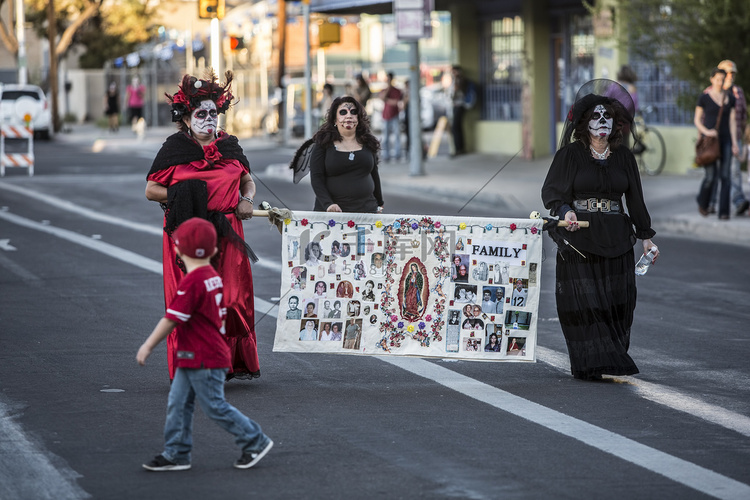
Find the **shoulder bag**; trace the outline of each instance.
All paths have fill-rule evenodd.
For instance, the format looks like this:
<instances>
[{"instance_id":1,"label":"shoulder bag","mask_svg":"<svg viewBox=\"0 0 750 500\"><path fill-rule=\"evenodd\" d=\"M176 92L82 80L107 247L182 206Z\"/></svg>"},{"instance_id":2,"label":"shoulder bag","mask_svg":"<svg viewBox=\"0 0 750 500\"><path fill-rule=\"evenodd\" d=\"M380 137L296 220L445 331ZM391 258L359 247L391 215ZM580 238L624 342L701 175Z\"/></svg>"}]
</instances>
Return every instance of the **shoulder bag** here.
<instances>
[{"instance_id":1,"label":"shoulder bag","mask_svg":"<svg viewBox=\"0 0 750 500\"><path fill-rule=\"evenodd\" d=\"M720 147L718 133L717 136L710 137L712 136L701 135L696 144L696 152L695 161L696 165L703 167L713 164L720 156ZM724 104L724 95L722 92L722 99L719 113L718 113L716 125L714 129L718 131L720 125Z\"/></svg>"}]
</instances>

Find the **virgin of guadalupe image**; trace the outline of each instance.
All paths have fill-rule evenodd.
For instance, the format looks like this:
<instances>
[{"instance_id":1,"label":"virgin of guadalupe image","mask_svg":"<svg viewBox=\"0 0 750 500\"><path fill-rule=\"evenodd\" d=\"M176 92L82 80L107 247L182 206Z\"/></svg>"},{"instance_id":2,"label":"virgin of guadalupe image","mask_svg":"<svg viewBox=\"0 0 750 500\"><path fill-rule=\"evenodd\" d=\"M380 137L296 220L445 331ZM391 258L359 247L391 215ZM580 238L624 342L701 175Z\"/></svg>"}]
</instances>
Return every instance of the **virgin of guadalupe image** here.
<instances>
[{"instance_id":1,"label":"virgin of guadalupe image","mask_svg":"<svg viewBox=\"0 0 750 500\"><path fill-rule=\"evenodd\" d=\"M411 321L415 321L421 318L425 311L429 289L426 270L423 264L414 256L407 264L406 268L409 271L403 275L401 280L400 287L399 300L401 308L401 316L405 319Z\"/></svg>"}]
</instances>

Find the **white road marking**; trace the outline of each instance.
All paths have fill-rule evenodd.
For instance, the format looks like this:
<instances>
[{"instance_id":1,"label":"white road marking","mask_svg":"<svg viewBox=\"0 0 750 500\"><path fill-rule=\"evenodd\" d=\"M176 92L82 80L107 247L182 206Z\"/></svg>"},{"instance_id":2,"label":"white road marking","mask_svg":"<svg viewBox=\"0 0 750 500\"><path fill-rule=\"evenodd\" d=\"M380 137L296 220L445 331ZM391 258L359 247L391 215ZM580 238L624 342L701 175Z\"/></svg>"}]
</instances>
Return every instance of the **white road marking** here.
<instances>
[{"instance_id":1,"label":"white road marking","mask_svg":"<svg viewBox=\"0 0 750 500\"><path fill-rule=\"evenodd\" d=\"M394 356L378 358L383 361L456 391L462 394L582 442L595 448L713 497L723 499L750 499L750 486L689 462L670 455L604 429L543 406L422 359Z\"/></svg>"},{"instance_id":2,"label":"white road marking","mask_svg":"<svg viewBox=\"0 0 750 500\"><path fill-rule=\"evenodd\" d=\"M626 376L610 377L620 382L629 384L633 387L637 394L644 398L676 410L681 411L709 422L739 433L750 438L750 417L705 402L698 399L665 386ZM547 348L537 346L537 359L570 374L569 356Z\"/></svg>"},{"instance_id":3,"label":"white road marking","mask_svg":"<svg viewBox=\"0 0 750 500\"><path fill-rule=\"evenodd\" d=\"M32 199L52 205L56 208L80 215L89 219L137 231L162 237L163 232L163 228L159 226L144 224L90 210L60 198L51 195L38 193L34 191L15 185L0 182L0 188L8 190ZM280 263L267 259L261 259L252 265L266 268L277 272L281 272L282 268ZM44 221L46 226L50 221Z\"/></svg>"},{"instance_id":4,"label":"white road marking","mask_svg":"<svg viewBox=\"0 0 750 500\"><path fill-rule=\"evenodd\" d=\"M0 481L0 498L9 499L18 499L29 498L44 500L77 500L91 497L77 485L76 479L81 476L68 468L57 467L49 460L47 451L31 442L21 428L10 415L9 407L0 401L0 442L4 444L0 449L0 469L4 478L23 478L17 481L8 480Z\"/></svg>"},{"instance_id":5,"label":"white road marking","mask_svg":"<svg viewBox=\"0 0 750 500\"><path fill-rule=\"evenodd\" d=\"M593 425L571 417L421 359L401 357L378 357L383 361L433 381L460 393L563 434L711 496L723 499L750 498L750 486ZM158 262L103 242L93 240L70 231L43 224L4 212L0 212L0 217L22 226L48 233L158 274L162 274L162 264ZM733 413L701 402L693 397L689 404L685 403L687 397L658 385L635 381L628 377L626 381L638 388L639 383L643 389L642 395L651 400L691 414L695 411L700 412L696 416L745 434L744 424L738 429L729 420L734 418ZM561 369L565 369L565 355L537 346L540 353L539 359ZM275 318L278 313L278 305L256 297L256 311Z\"/></svg>"},{"instance_id":6,"label":"white road marking","mask_svg":"<svg viewBox=\"0 0 750 500\"><path fill-rule=\"evenodd\" d=\"M0 242L0 249L4 250L5 251L15 251L18 249L10 244L10 239L1 239Z\"/></svg>"}]
</instances>

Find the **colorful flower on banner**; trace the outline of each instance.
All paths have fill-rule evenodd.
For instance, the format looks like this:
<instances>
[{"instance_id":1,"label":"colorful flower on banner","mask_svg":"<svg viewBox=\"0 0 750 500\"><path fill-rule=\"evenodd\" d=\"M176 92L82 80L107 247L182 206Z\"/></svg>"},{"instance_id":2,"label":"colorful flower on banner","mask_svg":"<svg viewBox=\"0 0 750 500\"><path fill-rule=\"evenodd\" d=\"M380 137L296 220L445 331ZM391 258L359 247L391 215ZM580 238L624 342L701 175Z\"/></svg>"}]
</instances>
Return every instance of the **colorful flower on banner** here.
<instances>
[{"instance_id":1,"label":"colorful flower on banner","mask_svg":"<svg viewBox=\"0 0 750 500\"><path fill-rule=\"evenodd\" d=\"M410 333L414 332L415 328L414 325L411 324L407 326L406 330ZM403 325L403 323L400 323L399 326L402 327Z\"/></svg>"},{"instance_id":2,"label":"colorful flower on banner","mask_svg":"<svg viewBox=\"0 0 750 500\"><path fill-rule=\"evenodd\" d=\"M404 322L400 321L399 321L397 325L399 329L404 327Z\"/></svg>"},{"instance_id":3,"label":"colorful flower on banner","mask_svg":"<svg viewBox=\"0 0 750 500\"><path fill-rule=\"evenodd\" d=\"M432 316L429 314L428 313L425 317L425 320L429 322L432 321Z\"/></svg>"},{"instance_id":4,"label":"colorful flower on banner","mask_svg":"<svg viewBox=\"0 0 750 500\"><path fill-rule=\"evenodd\" d=\"M459 229L464 230L465 230L467 226L466 227L466 223L463 222L459 224Z\"/></svg>"},{"instance_id":5,"label":"colorful flower on banner","mask_svg":"<svg viewBox=\"0 0 750 500\"><path fill-rule=\"evenodd\" d=\"M334 227L336 224L335 220L331 219L328 222L329 227Z\"/></svg>"},{"instance_id":6,"label":"colorful flower on banner","mask_svg":"<svg viewBox=\"0 0 750 500\"><path fill-rule=\"evenodd\" d=\"M285 220L284 218L284 223L285 225L289 225L292 222L290 218L286 218Z\"/></svg>"},{"instance_id":7,"label":"colorful flower on banner","mask_svg":"<svg viewBox=\"0 0 750 500\"><path fill-rule=\"evenodd\" d=\"M307 226L309 223L308 219L304 218L301 221L302 226Z\"/></svg>"},{"instance_id":8,"label":"colorful flower on banner","mask_svg":"<svg viewBox=\"0 0 750 500\"><path fill-rule=\"evenodd\" d=\"M536 227L532 227L530 230L533 235L534 233L534 235L538 233L538 228Z\"/></svg>"},{"instance_id":9,"label":"colorful flower on banner","mask_svg":"<svg viewBox=\"0 0 750 500\"><path fill-rule=\"evenodd\" d=\"M511 223L509 227L510 227L510 231L512 232L516 230L517 229L517 225L515 223Z\"/></svg>"},{"instance_id":10,"label":"colorful flower on banner","mask_svg":"<svg viewBox=\"0 0 750 500\"><path fill-rule=\"evenodd\" d=\"M435 222L434 227L437 229L439 229L441 226L442 225L440 221L436 221L438 222Z\"/></svg>"},{"instance_id":11,"label":"colorful flower on banner","mask_svg":"<svg viewBox=\"0 0 750 500\"><path fill-rule=\"evenodd\" d=\"M349 220L347 223L348 227L351 228L355 227L356 224L355 223L353 220Z\"/></svg>"},{"instance_id":12,"label":"colorful flower on banner","mask_svg":"<svg viewBox=\"0 0 750 500\"><path fill-rule=\"evenodd\" d=\"M392 225L394 229L400 229L401 225L400 222L396 221Z\"/></svg>"},{"instance_id":13,"label":"colorful flower on banner","mask_svg":"<svg viewBox=\"0 0 750 500\"><path fill-rule=\"evenodd\" d=\"M415 222L411 224L411 226L413 230L417 230L419 228L419 224Z\"/></svg>"},{"instance_id":14,"label":"colorful flower on banner","mask_svg":"<svg viewBox=\"0 0 750 500\"><path fill-rule=\"evenodd\" d=\"M488 224L485 226L485 230L490 231L493 229L493 228L492 224Z\"/></svg>"},{"instance_id":15,"label":"colorful flower on banner","mask_svg":"<svg viewBox=\"0 0 750 500\"><path fill-rule=\"evenodd\" d=\"M382 228L383 224L382 221L378 220L375 224L376 228Z\"/></svg>"}]
</instances>

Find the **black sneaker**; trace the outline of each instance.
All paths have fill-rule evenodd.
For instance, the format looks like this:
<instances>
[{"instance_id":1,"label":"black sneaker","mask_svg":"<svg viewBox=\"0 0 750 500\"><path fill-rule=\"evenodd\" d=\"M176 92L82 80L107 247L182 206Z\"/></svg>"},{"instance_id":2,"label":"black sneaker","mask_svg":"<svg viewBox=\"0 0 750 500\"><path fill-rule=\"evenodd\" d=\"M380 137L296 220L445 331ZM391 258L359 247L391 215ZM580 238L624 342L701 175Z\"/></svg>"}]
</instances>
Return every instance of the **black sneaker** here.
<instances>
[{"instance_id":1,"label":"black sneaker","mask_svg":"<svg viewBox=\"0 0 750 500\"><path fill-rule=\"evenodd\" d=\"M264 457L270 450L273 446L273 441L269 439L267 445L259 452L251 453L247 452L243 453L242 457L234 462L234 467L240 469L247 469L252 467Z\"/></svg>"},{"instance_id":2,"label":"black sneaker","mask_svg":"<svg viewBox=\"0 0 750 500\"><path fill-rule=\"evenodd\" d=\"M178 464L167 459L161 454L149 462L142 465L145 469L152 471L174 471L187 470L191 468L191 464Z\"/></svg>"}]
</instances>

